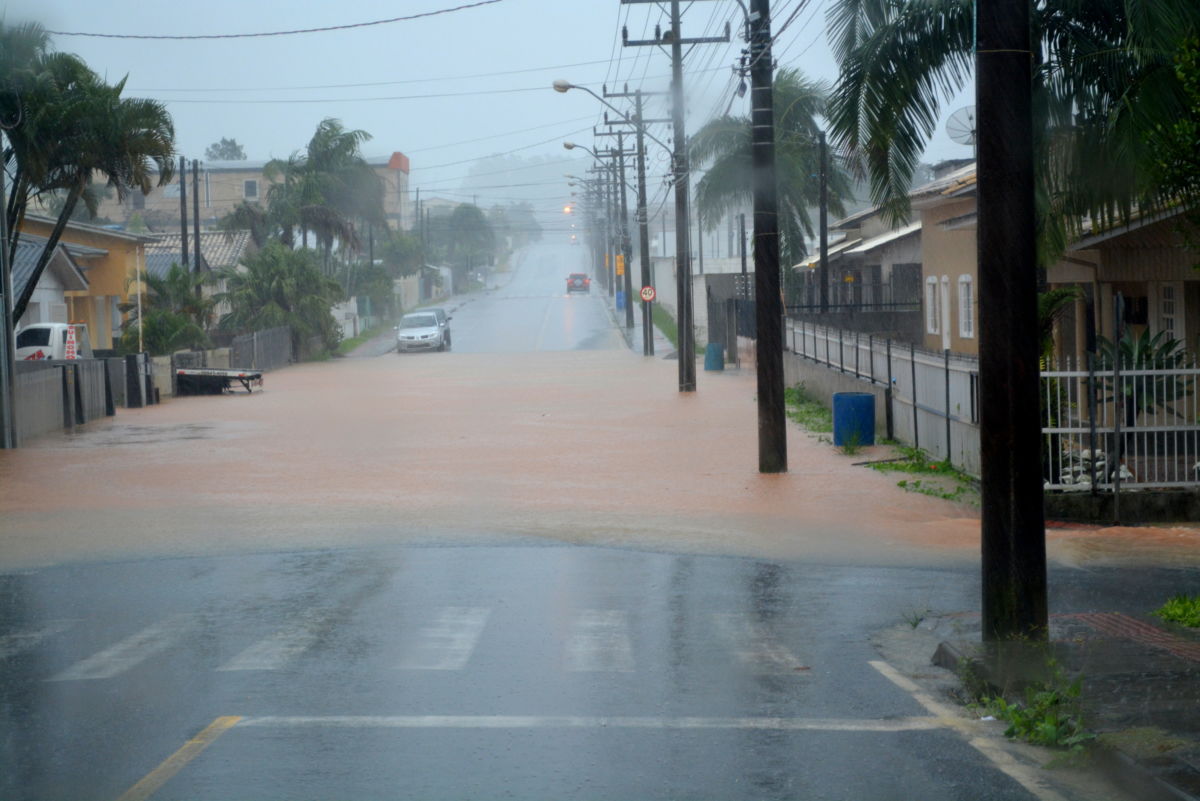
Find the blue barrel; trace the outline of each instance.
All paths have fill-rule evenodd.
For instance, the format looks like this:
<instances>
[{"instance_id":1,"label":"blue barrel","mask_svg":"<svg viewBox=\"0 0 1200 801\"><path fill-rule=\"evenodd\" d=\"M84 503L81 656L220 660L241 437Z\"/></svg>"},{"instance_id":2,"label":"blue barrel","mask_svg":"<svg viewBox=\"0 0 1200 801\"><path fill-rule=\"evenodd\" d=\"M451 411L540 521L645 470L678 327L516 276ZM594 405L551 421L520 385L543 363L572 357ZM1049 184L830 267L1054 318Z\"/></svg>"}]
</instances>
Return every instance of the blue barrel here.
<instances>
[{"instance_id":1,"label":"blue barrel","mask_svg":"<svg viewBox=\"0 0 1200 801\"><path fill-rule=\"evenodd\" d=\"M707 343L706 347L704 367L705 371L723 371L724 367L724 347L719 343Z\"/></svg>"},{"instance_id":2,"label":"blue barrel","mask_svg":"<svg viewBox=\"0 0 1200 801\"><path fill-rule=\"evenodd\" d=\"M836 447L842 447L846 445L867 446L874 444L875 421L875 397L873 393L843 392L833 394L833 442Z\"/></svg>"}]
</instances>

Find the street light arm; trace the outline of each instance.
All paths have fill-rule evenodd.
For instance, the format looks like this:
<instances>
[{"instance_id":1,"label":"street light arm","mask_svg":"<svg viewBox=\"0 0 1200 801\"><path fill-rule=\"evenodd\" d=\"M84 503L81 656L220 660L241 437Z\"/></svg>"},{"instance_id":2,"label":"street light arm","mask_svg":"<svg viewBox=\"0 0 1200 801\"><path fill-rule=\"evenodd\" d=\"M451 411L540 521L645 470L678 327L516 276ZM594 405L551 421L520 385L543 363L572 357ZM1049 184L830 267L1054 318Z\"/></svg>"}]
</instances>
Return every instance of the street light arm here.
<instances>
[{"instance_id":1,"label":"street light arm","mask_svg":"<svg viewBox=\"0 0 1200 801\"><path fill-rule=\"evenodd\" d=\"M552 86L556 92L565 93L571 89L580 89L591 95L607 107L620 115L622 122L642 128L643 134L668 151L672 153L672 148L664 143L652 134L640 120L634 120L611 104L605 98L584 86L574 84L562 79L554 80Z\"/></svg>"}]
</instances>

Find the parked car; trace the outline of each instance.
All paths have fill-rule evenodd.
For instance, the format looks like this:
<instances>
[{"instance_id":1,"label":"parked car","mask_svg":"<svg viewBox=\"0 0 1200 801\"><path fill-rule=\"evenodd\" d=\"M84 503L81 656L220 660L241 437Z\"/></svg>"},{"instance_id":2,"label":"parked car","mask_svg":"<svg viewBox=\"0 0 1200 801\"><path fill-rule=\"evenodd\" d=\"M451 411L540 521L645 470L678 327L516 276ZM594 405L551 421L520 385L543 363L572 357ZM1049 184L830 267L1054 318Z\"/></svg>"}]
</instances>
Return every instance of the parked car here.
<instances>
[{"instance_id":1,"label":"parked car","mask_svg":"<svg viewBox=\"0 0 1200 801\"><path fill-rule=\"evenodd\" d=\"M567 292L590 292L590 279L586 274L580 273L571 273L567 278Z\"/></svg>"},{"instance_id":2,"label":"parked car","mask_svg":"<svg viewBox=\"0 0 1200 801\"><path fill-rule=\"evenodd\" d=\"M445 348L450 349L452 345L451 338L451 331L449 325L449 321L453 318L446 313L445 309L438 307L422 309L419 311L432 313L437 316L439 324L443 330Z\"/></svg>"},{"instance_id":3,"label":"parked car","mask_svg":"<svg viewBox=\"0 0 1200 801\"><path fill-rule=\"evenodd\" d=\"M421 311L404 315L396 328L397 340L397 352L401 354L412 351L429 350L445 351L446 347L444 328L439 324L437 315L429 311Z\"/></svg>"},{"instance_id":4,"label":"parked car","mask_svg":"<svg viewBox=\"0 0 1200 801\"><path fill-rule=\"evenodd\" d=\"M93 358L87 324L51 323L34 323L18 331L16 337L16 359L33 361L40 360L85 359Z\"/></svg>"}]
</instances>

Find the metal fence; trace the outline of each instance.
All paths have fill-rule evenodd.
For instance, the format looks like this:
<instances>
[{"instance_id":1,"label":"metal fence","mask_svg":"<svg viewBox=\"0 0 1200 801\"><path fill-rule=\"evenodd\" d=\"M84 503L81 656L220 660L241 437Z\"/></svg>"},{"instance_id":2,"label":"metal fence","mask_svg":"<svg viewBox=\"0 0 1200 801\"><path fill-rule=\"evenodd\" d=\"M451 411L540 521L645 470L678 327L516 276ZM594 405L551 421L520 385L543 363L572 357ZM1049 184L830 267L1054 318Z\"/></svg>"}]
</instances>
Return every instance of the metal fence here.
<instances>
[{"instance_id":1,"label":"metal fence","mask_svg":"<svg viewBox=\"0 0 1200 801\"><path fill-rule=\"evenodd\" d=\"M1197 392L1200 367L1099 366L1094 362L1081 368L1072 362L1041 372L1043 473L1046 489L1069 491L1092 489L1108 491L1122 488L1193 487L1200 485L1200 399ZM971 356L929 351L874 336L789 319L785 343L794 354L828 368L886 388L888 435L978 476L980 468L978 414L979 391L978 360Z\"/></svg>"},{"instance_id":2,"label":"metal fence","mask_svg":"<svg viewBox=\"0 0 1200 801\"><path fill-rule=\"evenodd\" d=\"M1096 489L1190 487L1200 483L1200 400L1197 396L1197 380L1200 370L1193 366L1149 367L1145 362L1098 366L1093 358L1082 365L1068 361L1042 373L1043 470L1047 488L1068 491Z\"/></svg>"},{"instance_id":3,"label":"metal fence","mask_svg":"<svg viewBox=\"0 0 1200 801\"><path fill-rule=\"evenodd\" d=\"M291 328L287 327L278 327L235 337L230 346L230 367L266 370L281 367L293 361Z\"/></svg>"},{"instance_id":4,"label":"metal fence","mask_svg":"<svg viewBox=\"0 0 1200 801\"><path fill-rule=\"evenodd\" d=\"M790 350L798 355L838 371L886 388L886 409L888 437L924 450L937 460L946 460L971 473L978 474L980 466L978 425L978 361L972 357L924 350L886 338L789 319L785 335Z\"/></svg>"}]
</instances>

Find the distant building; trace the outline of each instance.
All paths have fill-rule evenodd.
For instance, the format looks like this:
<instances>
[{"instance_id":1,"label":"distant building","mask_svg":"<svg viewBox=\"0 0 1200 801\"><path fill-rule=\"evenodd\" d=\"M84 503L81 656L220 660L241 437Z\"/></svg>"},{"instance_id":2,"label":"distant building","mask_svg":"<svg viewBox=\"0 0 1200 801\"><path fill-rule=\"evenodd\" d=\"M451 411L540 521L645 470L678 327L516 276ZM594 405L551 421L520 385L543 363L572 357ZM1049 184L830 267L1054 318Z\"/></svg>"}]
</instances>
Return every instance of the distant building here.
<instances>
[{"instance_id":1,"label":"distant building","mask_svg":"<svg viewBox=\"0 0 1200 801\"><path fill-rule=\"evenodd\" d=\"M265 204L270 182L263 173L267 161L214 161L201 163L199 173L199 198L202 225L211 226L241 203ZM114 197L104 199L99 206L98 216L126 226L135 215L140 215L153 229L164 230L172 224L178 225L180 216L180 176L176 175L169 185L154 188L150 193L132 192L121 202ZM384 210L389 226L395 228L407 227L412 213L408 201L410 164L408 157L398 151L386 156L365 158L382 181L384 188ZM193 175L190 170L184 178L189 207L189 225L192 218L191 201L195 191L191 184Z\"/></svg>"}]
</instances>

